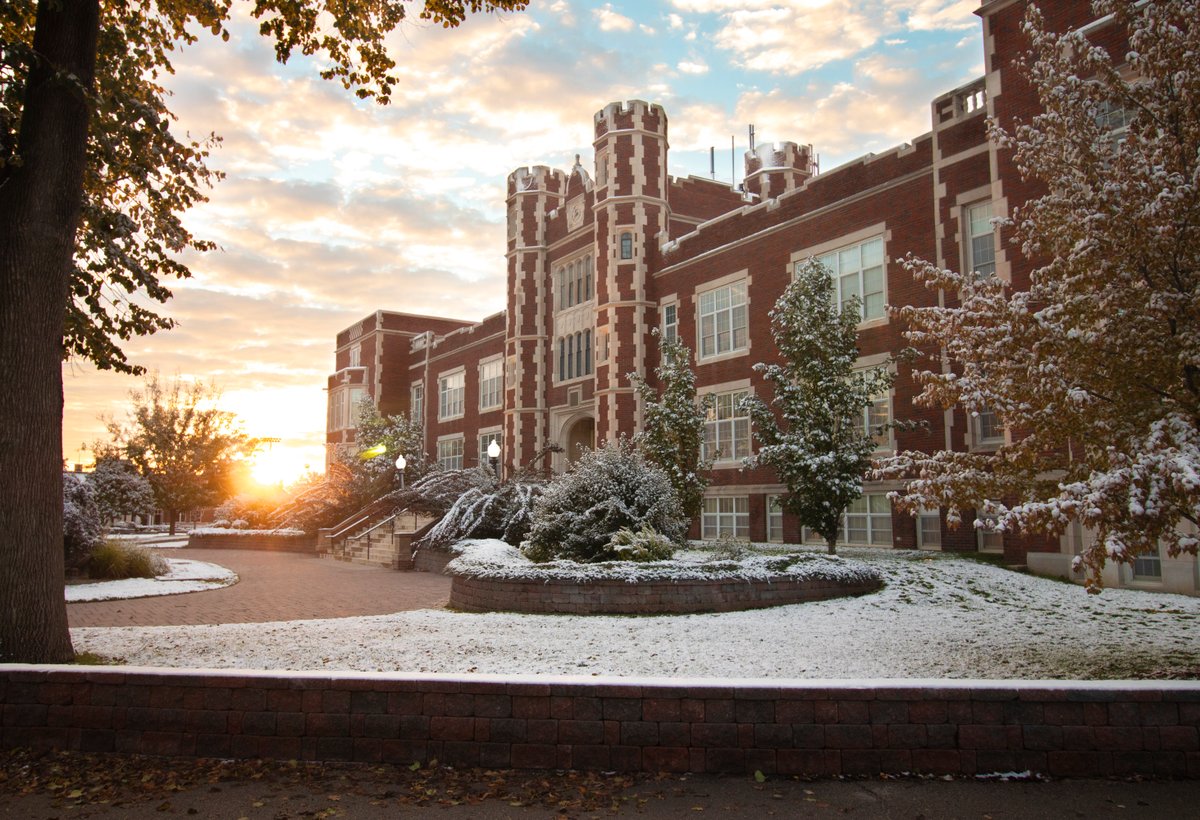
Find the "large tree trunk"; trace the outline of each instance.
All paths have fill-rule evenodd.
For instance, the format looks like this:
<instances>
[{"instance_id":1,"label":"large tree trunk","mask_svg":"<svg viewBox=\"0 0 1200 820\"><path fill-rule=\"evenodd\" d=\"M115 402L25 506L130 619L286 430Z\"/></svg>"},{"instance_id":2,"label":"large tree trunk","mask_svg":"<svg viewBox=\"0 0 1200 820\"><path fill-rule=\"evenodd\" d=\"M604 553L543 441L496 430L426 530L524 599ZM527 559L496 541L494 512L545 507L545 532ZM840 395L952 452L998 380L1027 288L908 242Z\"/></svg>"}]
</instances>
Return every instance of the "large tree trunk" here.
<instances>
[{"instance_id":1,"label":"large tree trunk","mask_svg":"<svg viewBox=\"0 0 1200 820\"><path fill-rule=\"evenodd\" d=\"M827 548L827 554L832 555L836 555L836 536L831 536L826 538Z\"/></svg>"},{"instance_id":2,"label":"large tree trunk","mask_svg":"<svg viewBox=\"0 0 1200 820\"><path fill-rule=\"evenodd\" d=\"M29 73L17 146L21 163L0 171L0 507L0 662L65 662L73 659L64 598L62 522L62 342L68 283L82 198L89 105L81 88L93 88L99 20L99 0L39 0L34 50L41 57Z\"/></svg>"}]
</instances>

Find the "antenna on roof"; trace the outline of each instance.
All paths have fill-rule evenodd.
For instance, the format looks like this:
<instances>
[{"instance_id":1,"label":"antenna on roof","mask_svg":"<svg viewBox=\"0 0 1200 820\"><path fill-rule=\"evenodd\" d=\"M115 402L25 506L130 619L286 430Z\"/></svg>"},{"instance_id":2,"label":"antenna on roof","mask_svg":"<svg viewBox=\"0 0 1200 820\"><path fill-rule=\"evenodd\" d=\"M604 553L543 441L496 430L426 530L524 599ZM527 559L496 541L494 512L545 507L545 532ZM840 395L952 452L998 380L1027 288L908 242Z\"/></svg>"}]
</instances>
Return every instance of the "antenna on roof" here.
<instances>
[{"instance_id":1,"label":"antenna on roof","mask_svg":"<svg viewBox=\"0 0 1200 820\"><path fill-rule=\"evenodd\" d=\"M731 187L736 187L735 157L736 153L734 138L734 135L731 135Z\"/></svg>"},{"instance_id":2,"label":"antenna on roof","mask_svg":"<svg viewBox=\"0 0 1200 820\"><path fill-rule=\"evenodd\" d=\"M710 146L710 176L715 182L715 146Z\"/></svg>"},{"instance_id":3,"label":"antenna on roof","mask_svg":"<svg viewBox=\"0 0 1200 820\"><path fill-rule=\"evenodd\" d=\"M754 153L755 147L755 128L754 124L749 124L748 128L749 144L749 151Z\"/></svg>"}]
</instances>

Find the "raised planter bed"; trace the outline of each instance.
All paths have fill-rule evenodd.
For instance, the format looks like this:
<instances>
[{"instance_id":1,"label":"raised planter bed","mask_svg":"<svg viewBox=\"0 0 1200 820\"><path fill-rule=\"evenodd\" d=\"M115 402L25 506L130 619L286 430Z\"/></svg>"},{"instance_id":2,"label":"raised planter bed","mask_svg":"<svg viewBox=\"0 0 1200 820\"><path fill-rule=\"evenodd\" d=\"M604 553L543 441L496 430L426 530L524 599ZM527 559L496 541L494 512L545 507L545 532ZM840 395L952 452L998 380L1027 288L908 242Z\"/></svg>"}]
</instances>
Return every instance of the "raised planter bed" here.
<instances>
[{"instance_id":1,"label":"raised planter bed","mask_svg":"<svg viewBox=\"0 0 1200 820\"><path fill-rule=\"evenodd\" d=\"M309 553L316 554L316 538L305 534L299 530L250 530L211 528L193 530L189 536L188 547L198 549L236 549Z\"/></svg>"},{"instance_id":2,"label":"raised planter bed","mask_svg":"<svg viewBox=\"0 0 1200 820\"><path fill-rule=\"evenodd\" d=\"M547 614L675 614L736 611L872 593L883 586L882 578L874 569L862 563L815 554L780 556L754 556L738 561L613 563L590 565L562 562L534 565L509 546L491 541L471 543L445 570L452 578L450 607L470 612L501 611Z\"/></svg>"}]
</instances>

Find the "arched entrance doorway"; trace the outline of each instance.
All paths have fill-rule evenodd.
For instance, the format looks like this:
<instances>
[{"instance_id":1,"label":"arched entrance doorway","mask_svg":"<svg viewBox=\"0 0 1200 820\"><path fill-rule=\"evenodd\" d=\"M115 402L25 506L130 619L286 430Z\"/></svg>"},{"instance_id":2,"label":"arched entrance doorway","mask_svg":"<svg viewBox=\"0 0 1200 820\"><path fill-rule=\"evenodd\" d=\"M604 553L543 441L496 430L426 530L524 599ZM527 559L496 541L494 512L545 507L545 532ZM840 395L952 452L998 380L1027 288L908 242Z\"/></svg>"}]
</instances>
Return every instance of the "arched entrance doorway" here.
<instances>
[{"instance_id":1,"label":"arched entrance doorway","mask_svg":"<svg viewBox=\"0 0 1200 820\"><path fill-rule=\"evenodd\" d=\"M584 449L593 449L595 445L595 420L589 416L578 419L567 428L564 444L566 460L568 467L578 460Z\"/></svg>"}]
</instances>

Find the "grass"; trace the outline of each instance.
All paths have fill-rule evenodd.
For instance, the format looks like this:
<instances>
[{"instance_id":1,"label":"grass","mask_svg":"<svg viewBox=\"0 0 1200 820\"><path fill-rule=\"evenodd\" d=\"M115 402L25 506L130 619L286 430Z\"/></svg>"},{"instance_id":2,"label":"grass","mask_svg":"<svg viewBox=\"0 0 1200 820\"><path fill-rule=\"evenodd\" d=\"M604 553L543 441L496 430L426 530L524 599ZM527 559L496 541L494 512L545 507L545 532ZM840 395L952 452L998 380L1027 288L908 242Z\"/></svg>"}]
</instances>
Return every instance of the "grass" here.
<instances>
[{"instance_id":1,"label":"grass","mask_svg":"<svg viewBox=\"0 0 1200 820\"><path fill-rule=\"evenodd\" d=\"M106 541L93 550L88 562L88 571L90 578L100 580L115 580L129 578L154 578L167 572L167 564L163 558L144 549L119 543L111 539Z\"/></svg>"}]
</instances>

